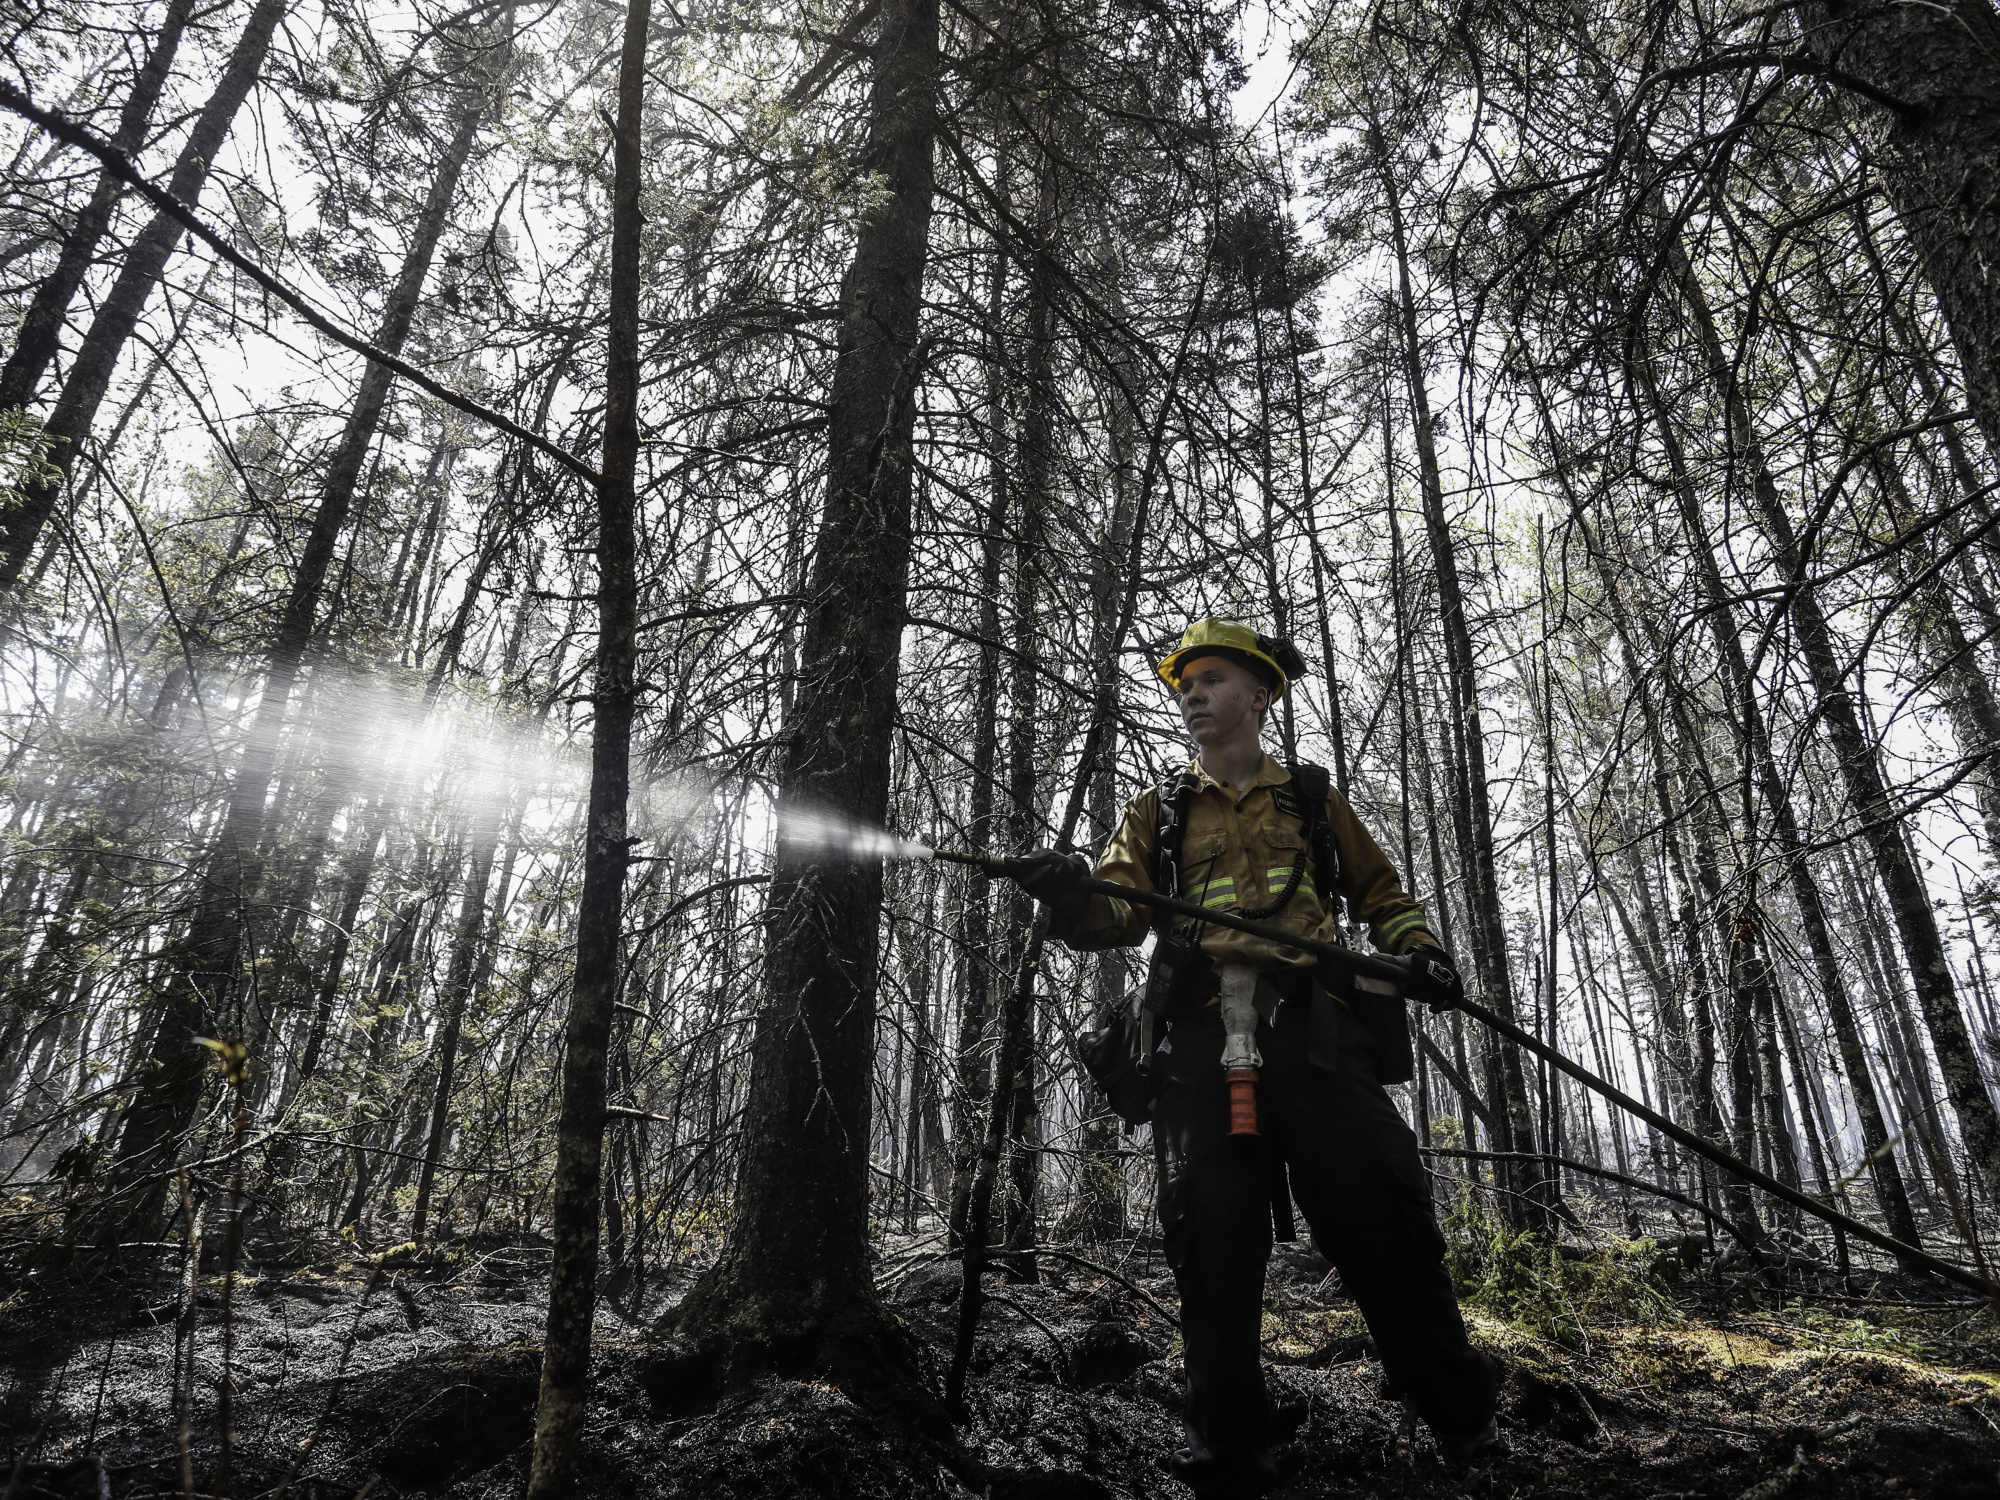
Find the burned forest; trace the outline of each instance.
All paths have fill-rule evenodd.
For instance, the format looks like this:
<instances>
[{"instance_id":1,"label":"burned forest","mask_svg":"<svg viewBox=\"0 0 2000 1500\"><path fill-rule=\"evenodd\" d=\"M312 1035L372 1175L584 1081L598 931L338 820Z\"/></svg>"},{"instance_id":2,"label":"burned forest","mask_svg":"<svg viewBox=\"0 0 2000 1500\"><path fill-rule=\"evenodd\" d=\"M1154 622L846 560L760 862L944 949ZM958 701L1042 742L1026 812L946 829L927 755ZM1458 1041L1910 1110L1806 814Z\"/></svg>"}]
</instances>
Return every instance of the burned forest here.
<instances>
[{"instance_id":1,"label":"burned forest","mask_svg":"<svg viewBox=\"0 0 2000 1500\"><path fill-rule=\"evenodd\" d=\"M2000 1494L2000 13L1992 0L1257 0L799 0L9 0L0 22L0 1500L779 1500L1247 1500L1256 1495L1760 1500Z\"/></svg>"}]
</instances>

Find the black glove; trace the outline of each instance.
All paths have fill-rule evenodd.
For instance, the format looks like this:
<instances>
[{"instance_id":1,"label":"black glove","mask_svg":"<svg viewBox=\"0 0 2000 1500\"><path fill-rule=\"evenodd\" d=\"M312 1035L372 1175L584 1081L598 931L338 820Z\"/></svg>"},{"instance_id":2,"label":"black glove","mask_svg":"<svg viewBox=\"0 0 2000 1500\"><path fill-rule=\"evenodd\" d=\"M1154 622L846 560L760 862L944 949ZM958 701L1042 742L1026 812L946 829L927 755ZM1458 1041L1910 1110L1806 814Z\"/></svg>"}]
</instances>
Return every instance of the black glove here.
<instances>
[{"instance_id":1,"label":"black glove","mask_svg":"<svg viewBox=\"0 0 2000 1500\"><path fill-rule=\"evenodd\" d=\"M1408 955L1412 967L1406 992L1407 998L1425 1003L1434 1014L1455 1008L1466 999L1464 983L1451 957L1440 948L1420 947Z\"/></svg>"},{"instance_id":2,"label":"black glove","mask_svg":"<svg viewBox=\"0 0 2000 1500\"><path fill-rule=\"evenodd\" d=\"M1036 900L1052 906L1065 905L1075 897L1077 883L1091 875L1091 865L1081 855L1065 853L1045 847L1033 850L1015 861L1010 875L1024 891Z\"/></svg>"}]
</instances>

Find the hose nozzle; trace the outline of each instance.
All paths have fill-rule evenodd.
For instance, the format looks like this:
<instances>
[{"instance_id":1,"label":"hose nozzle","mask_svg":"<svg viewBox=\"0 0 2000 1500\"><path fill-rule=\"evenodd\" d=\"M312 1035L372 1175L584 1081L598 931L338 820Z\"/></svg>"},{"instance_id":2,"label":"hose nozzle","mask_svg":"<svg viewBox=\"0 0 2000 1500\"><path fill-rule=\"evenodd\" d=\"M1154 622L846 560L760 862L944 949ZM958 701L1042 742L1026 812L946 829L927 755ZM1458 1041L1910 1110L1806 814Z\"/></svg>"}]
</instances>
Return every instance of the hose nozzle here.
<instances>
[{"instance_id":1,"label":"hose nozzle","mask_svg":"<svg viewBox=\"0 0 2000 1500\"><path fill-rule=\"evenodd\" d=\"M1002 877L1011 875L1024 866L1023 862L1015 858L987 855L945 848L937 848L931 852L931 857L939 861L961 865L979 870L990 876Z\"/></svg>"},{"instance_id":2,"label":"hose nozzle","mask_svg":"<svg viewBox=\"0 0 2000 1500\"><path fill-rule=\"evenodd\" d=\"M1225 1037L1222 1060L1229 1096L1229 1135L1257 1137L1256 1083L1262 1059L1254 1039L1258 1018L1254 1003L1258 979L1256 971L1243 964L1223 964L1217 969L1220 982L1219 1002Z\"/></svg>"}]
</instances>

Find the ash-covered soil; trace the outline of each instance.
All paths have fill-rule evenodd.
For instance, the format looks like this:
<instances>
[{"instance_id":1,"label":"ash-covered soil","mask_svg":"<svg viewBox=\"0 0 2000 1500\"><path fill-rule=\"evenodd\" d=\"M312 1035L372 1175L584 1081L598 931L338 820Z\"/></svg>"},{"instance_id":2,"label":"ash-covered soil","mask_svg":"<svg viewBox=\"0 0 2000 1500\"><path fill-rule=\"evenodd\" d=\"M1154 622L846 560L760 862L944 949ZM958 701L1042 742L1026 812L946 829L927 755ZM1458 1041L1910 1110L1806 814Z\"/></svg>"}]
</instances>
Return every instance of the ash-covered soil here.
<instances>
[{"instance_id":1,"label":"ash-covered soil","mask_svg":"<svg viewBox=\"0 0 2000 1500\"><path fill-rule=\"evenodd\" d=\"M351 1258L240 1273L224 1316L222 1278L201 1277L190 1365L176 1359L182 1305L168 1266L156 1277L30 1277L14 1286L0 1322L0 1425L14 1500L138 1500L187 1494L325 1500L418 1494L477 1500L520 1493L533 1431L544 1253L533 1244L485 1244L370 1267ZM2000 1493L2000 1376L1989 1312L1901 1305L1891 1287L1853 1305L1692 1310L1543 1337L1470 1307L1475 1337L1505 1369L1502 1421L1513 1455L1477 1477L1447 1473L1427 1435L1388 1399L1361 1322L1310 1255L1282 1246L1273 1262L1265 1335L1291 1496L1702 1497L1992 1496ZM690 1388L675 1354L647 1332L681 1288L606 1298L600 1314L597 1389L578 1495L736 1500L801 1495L1072 1500L1188 1495L1165 1471L1177 1434L1181 1379L1171 1282L1157 1258L1129 1246L1091 1253L1101 1268L1046 1255L1039 1285L993 1282L963 1428L919 1424L821 1382L771 1379L718 1399ZM940 1384L957 1294L957 1269L918 1240L885 1257L879 1285ZM226 1365L234 1438L225 1451L219 1425Z\"/></svg>"}]
</instances>

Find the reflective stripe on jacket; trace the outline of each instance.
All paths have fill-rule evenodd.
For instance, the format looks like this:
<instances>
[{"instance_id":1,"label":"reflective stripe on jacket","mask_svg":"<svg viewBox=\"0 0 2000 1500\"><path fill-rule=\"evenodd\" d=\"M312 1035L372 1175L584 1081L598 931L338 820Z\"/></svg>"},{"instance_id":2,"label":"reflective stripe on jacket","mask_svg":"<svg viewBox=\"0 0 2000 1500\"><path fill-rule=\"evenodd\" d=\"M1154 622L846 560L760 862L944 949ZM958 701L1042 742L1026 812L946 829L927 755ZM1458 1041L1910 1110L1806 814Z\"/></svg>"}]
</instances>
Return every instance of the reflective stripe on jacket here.
<instances>
[{"instance_id":1,"label":"reflective stripe on jacket","mask_svg":"<svg viewBox=\"0 0 2000 1500\"><path fill-rule=\"evenodd\" d=\"M1197 789L1190 803L1181 856L1183 898L1217 909L1255 910L1282 893L1296 859L1307 860L1306 876L1285 908L1264 921L1324 941L1334 938L1334 921L1315 876L1305 827L1276 807L1271 790L1289 780L1285 768L1268 754L1240 795L1192 765ZM1337 790L1328 790L1326 813L1339 868L1338 890L1354 923L1367 925L1376 948L1399 955L1423 945L1438 946L1420 905L1405 893L1397 871ZM1159 793L1156 788L1134 797L1094 872L1098 879L1152 891L1159 822ZM1139 944L1151 929L1154 913L1149 907L1095 895L1086 906L1055 915L1052 933L1072 948L1088 951ZM1239 932L1210 925L1203 930L1202 948L1214 961L1244 963L1257 968L1312 967L1312 957Z\"/></svg>"}]
</instances>

